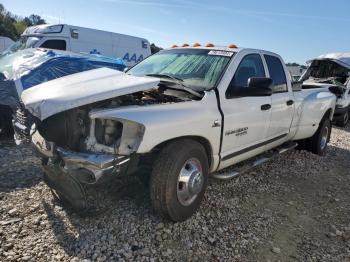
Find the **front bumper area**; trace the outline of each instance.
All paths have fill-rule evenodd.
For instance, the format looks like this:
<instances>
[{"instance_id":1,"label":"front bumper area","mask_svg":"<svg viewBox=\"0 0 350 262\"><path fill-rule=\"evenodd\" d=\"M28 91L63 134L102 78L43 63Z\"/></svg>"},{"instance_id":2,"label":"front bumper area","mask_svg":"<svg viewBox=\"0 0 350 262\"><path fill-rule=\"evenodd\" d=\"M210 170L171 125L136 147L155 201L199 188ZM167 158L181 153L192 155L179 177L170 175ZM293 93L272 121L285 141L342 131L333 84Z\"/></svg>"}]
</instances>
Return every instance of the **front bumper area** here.
<instances>
[{"instance_id":1,"label":"front bumper area","mask_svg":"<svg viewBox=\"0 0 350 262\"><path fill-rule=\"evenodd\" d=\"M130 159L129 157L108 155L91 154L83 153L79 153L67 150L61 148L57 148L57 152L60 158L63 160L65 169L70 170L75 170L74 173L76 173L78 169L83 172L90 172L91 174L90 178L85 176L85 180L82 176L81 179L83 183L93 184L99 181L102 177L107 176L113 174L117 174L121 173L123 166L126 166Z\"/></svg>"},{"instance_id":2,"label":"front bumper area","mask_svg":"<svg viewBox=\"0 0 350 262\"><path fill-rule=\"evenodd\" d=\"M32 136L32 142L39 156L43 159L42 163L45 174L44 179L47 185L57 194L61 196L71 204L76 210L85 210L90 206L87 200L89 196L86 189L96 184L100 185L111 180L128 171L130 162L134 162L136 160L130 161L132 157L107 154L84 153L76 152L56 146L55 143L46 141L37 130Z\"/></svg>"}]
</instances>

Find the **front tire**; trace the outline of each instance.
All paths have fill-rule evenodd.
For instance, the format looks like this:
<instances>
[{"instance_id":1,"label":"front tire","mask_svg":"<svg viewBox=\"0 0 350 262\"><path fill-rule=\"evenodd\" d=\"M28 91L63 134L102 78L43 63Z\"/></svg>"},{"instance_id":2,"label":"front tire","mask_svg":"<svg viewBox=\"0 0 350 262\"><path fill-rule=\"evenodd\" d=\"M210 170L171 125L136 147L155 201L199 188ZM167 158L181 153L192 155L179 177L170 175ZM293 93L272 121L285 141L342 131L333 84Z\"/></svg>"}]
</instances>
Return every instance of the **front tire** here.
<instances>
[{"instance_id":1,"label":"front tire","mask_svg":"<svg viewBox=\"0 0 350 262\"><path fill-rule=\"evenodd\" d=\"M331 133L331 122L329 118L325 118L320 124L318 129L316 133L310 138L305 141L306 150L319 155L324 156L327 148L327 145L329 141Z\"/></svg>"},{"instance_id":2,"label":"front tire","mask_svg":"<svg viewBox=\"0 0 350 262\"><path fill-rule=\"evenodd\" d=\"M195 213L198 209L203 198L207 184L209 168L208 159L205 149L201 144L193 140L187 139L172 142L165 146L159 153L154 163L151 178L150 189L152 205L156 211L166 218L175 221L184 221Z\"/></svg>"}]
</instances>

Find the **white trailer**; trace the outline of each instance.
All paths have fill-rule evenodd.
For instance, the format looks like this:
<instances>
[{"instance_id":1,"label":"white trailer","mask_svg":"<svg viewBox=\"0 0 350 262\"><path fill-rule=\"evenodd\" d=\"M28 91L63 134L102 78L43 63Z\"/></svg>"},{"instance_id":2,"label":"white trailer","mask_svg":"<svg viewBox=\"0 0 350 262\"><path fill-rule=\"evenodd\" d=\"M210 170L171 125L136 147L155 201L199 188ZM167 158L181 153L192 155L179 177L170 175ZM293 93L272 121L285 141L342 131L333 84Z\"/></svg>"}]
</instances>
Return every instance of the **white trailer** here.
<instances>
[{"instance_id":1,"label":"white trailer","mask_svg":"<svg viewBox=\"0 0 350 262\"><path fill-rule=\"evenodd\" d=\"M0 53L7 49L8 47L14 43L14 41L7 37L1 36L0 37Z\"/></svg>"},{"instance_id":2,"label":"white trailer","mask_svg":"<svg viewBox=\"0 0 350 262\"><path fill-rule=\"evenodd\" d=\"M79 52L83 52L102 55L112 57L118 57L123 58L127 66L131 66L147 57L151 54L150 45L149 41L143 38L116 33L81 27L63 24L58 24L54 25L43 25L28 27L21 36L19 40L12 45L5 53L10 53L21 49L38 47Z\"/></svg>"}]
</instances>

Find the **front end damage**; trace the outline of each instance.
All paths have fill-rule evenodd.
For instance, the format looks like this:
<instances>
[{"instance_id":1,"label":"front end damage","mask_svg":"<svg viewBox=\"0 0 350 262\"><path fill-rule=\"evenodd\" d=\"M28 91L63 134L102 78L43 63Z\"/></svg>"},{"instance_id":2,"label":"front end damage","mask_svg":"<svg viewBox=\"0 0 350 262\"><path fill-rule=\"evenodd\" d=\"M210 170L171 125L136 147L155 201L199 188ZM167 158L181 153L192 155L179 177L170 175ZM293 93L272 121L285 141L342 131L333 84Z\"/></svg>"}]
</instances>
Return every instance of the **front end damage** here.
<instances>
[{"instance_id":1,"label":"front end damage","mask_svg":"<svg viewBox=\"0 0 350 262\"><path fill-rule=\"evenodd\" d=\"M89 202L87 192L88 187L93 185L105 183L121 174L127 174L131 167L130 162L135 162L136 157L107 154L81 153L73 151L57 146L55 143L46 141L37 130L32 136L32 141L36 149L42 160L42 164L44 172L44 180L51 189L62 198L68 201L76 210L83 211L93 208L93 202Z\"/></svg>"},{"instance_id":2,"label":"front end damage","mask_svg":"<svg viewBox=\"0 0 350 262\"><path fill-rule=\"evenodd\" d=\"M26 108L26 112L32 120L30 130L32 144L41 158L43 167L45 173L44 178L48 186L61 198L68 201L76 210L85 211L91 209L96 202L90 201L91 197L88 189L95 186L110 184L111 180L120 178L134 174L143 166L144 160L149 157L137 153L145 131L145 126L139 123L125 119L116 117L112 118L104 116L103 112L115 111L124 107L135 107L184 102L191 100L191 96L184 92L167 89L161 82L154 88L99 101L76 107L51 115L44 119L40 119L39 115L35 115Z\"/></svg>"}]
</instances>

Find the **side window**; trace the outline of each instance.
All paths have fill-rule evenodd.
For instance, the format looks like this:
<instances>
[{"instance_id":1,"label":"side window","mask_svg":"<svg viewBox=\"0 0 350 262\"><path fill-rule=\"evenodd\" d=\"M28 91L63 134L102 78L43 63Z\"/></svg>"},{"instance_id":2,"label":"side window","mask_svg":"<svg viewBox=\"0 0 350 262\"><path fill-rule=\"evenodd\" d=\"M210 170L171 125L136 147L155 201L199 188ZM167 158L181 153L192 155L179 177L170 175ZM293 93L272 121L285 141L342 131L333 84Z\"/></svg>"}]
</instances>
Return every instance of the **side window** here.
<instances>
[{"instance_id":1,"label":"side window","mask_svg":"<svg viewBox=\"0 0 350 262\"><path fill-rule=\"evenodd\" d=\"M231 81L227 90L226 91L226 98L229 98L228 94L234 89L239 88L243 88L247 87L248 79L252 77L266 77L264 68L262 60L259 54L249 54L243 58L236 71L234 76Z\"/></svg>"},{"instance_id":2,"label":"side window","mask_svg":"<svg viewBox=\"0 0 350 262\"><path fill-rule=\"evenodd\" d=\"M45 48L61 50L66 50L66 41L64 40L47 40L39 47Z\"/></svg>"},{"instance_id":3,"label":"side window","mask_svg":"<svg viewBox=\"0 0 350 262\"><path fill-rule=\"evenodd\" d=\"M264 55L267 65L269 71L270 77L273 81L274 87L273 86L274 93L287 92L288 90L286 77L284 69L282 64L279 58L274 56L268 55Z\"/></svg>"}]
</instances>

